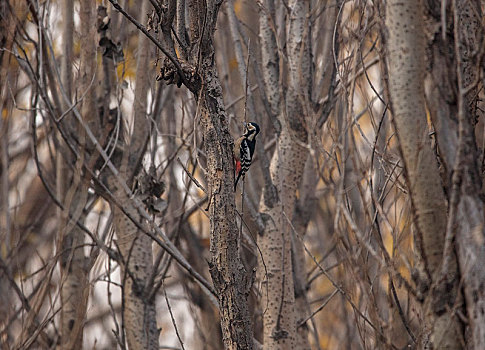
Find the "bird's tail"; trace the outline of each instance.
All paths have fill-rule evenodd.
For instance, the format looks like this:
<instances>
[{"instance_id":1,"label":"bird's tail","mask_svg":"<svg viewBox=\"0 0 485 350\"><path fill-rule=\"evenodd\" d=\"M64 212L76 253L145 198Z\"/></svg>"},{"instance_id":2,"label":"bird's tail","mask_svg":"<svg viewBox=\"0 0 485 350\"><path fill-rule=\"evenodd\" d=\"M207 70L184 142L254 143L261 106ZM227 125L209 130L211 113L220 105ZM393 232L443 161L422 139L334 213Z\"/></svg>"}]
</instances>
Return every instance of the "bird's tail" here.
<instances>
[{"instance_id":1,"label":"bird's tail","mask_svg":"<svg viewBox=\"0 0 485 350\"><path fill-rule=\"evenodd\" d=\"M235 181L234 187L234 191L236 191L237 185L238 182L240 177L241 177L241 173L240 171Z\"/></svg>"}]
</instances>

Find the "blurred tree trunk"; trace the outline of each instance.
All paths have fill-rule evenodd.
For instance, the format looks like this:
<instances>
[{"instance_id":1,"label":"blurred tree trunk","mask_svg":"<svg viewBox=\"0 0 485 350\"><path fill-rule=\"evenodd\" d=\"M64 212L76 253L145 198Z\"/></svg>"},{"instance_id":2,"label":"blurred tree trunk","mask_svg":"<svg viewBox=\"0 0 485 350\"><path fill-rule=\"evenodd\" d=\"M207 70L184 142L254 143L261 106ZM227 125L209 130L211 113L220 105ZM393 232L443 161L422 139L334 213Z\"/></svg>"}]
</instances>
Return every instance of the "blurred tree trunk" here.
<instances>
[{"instance_id":1,"label":"blurred tree trunk","mask_svg":"<svg viewBox=\"0 0 485 350\"><path fill-rule=\"evenodd\" d=\"M213 304L199 284L193 282L189 276L182 268L178 272L183 280L184 288L192 303L198 307L197 315L193 315L196 323L196 329L195 333L199 350L220 350L224 349L222 337L219 313L217 306ZM173 240L181 241L185 241L187 259L191 266L208 280L210 277L206 268L208 262L204 259L204 255L205 248L202 244L200 237L196 235L192 228L184 218L174 218L173 222L167 224L168 232L174 232ZM175 106L175 86L167 88L169 89L166 105L159 128L166 128L169 135L177 135L176 131L177 123L172 122L173 116L176 115ZM184 198L183 203L178 189L179 183L177 168L172 167L168 189L167 198L169 209L178 210L184 206L188 196ZM170 138L164 146L167 158L176 152L176 145ZM190 187L193 183L189 182L186 187Z\"/></svg>"},{"instance_id":2,"label":"blurred tree trunk","mask_svg":"<svg viewBox=\"0 0 485 350\"><path fill-rule=\"evenodd\" d=\"M426 101L436 135L438 152L440 157L440 170L442 175L444 187L448 196L451 190L451 176L458 149L458 130L456 80L456 61L454 50L449 48L454 44L453 25L453 12L449 1L446 10L446 28L442 28L441 18L442 14L441 10L442 0L425 0L426 31L428 39L426 52L430 68L425 80ZM443 29L446 36L443 39Z\"/></svg>"},{"instance_id":3,"label":"blurred tree trunk","mask_svg":"<svg viewBox=\"0 0 485 350\"><path fill-rule=\"evenodd\" d=\"M304 249L302 240L305 234L311 218L317 206L317 199L315 195L316 186L318 179L316 175L315 166L313 159L309 157L306 162L301 181L300 196L295 203L292 222L295 232L292 236L293 258L293 272L295 300L295 309L297 320L297 338L296 343L298 349L309 349L309 328L306 322L300 326L301 322L306 319L311 313L311 309L307 297L307 267L305 259L306 253ZM318 332L315 326L313 331Z\"/></svg>"},{"instance_id":4,"label":"blurred tree trunk","mask_svg":"<svg viewBox=\"0 0 485 350\"><path fill-rule=\"evenodd\" d=\"M307 275L305 259L306 253L302 243L309 223L317 207L317 200L315 192L318 181L316 165L313 158L309 157L306 162L301 181L300 196L295 202L292 220L295 232L301 236L292 235L293 255L293 264L296 312L298 324L309 316L311 310L307 298ZM333 62L333 52L338 56L338 48L332 47L334 30L337 19L338 7L335 0L324 0L325 11L315 21L311 26L312 30L310 34L312 41L311 48L313 52L320 49L322 53L320 62L314 67L313 76L314 81L310 95L312 101L317 101L325 96L329 97L335 75L335 66ZM308 339L309 329L306 323L297 328L297 348L304 349L309 347ZM309 133L309 138L315 137L314 130ZM315 336L318 337L318 329L314 328ZM311 123L315 122L307 118Z\"/></svg>"},{"instance_id":5,"label":"blurred tree trunk","mask_svg":"<svg viewBox=\"0 0 485 350\"><path fill-rule=\"evenodd\" d=\"M135 350L148 349L153 350L158 349L159 332L156 320L155 297L149 298L151 292L148 288L153 269L152 239L142 232L132 220L143 225L145 221L124 189L115 178L115 174L109 174L108 183L118 203L111 205L114 215L113 221L117 238L117 243L123 262L121 271L124 332L129 350ZM141 163L149 138L149 130L147 116L147 105L149 73L149 41L144 33L138 32L138 40L135 88L133 106L133 125L132 132L121 158L120 172L119 176L131 189L135 178L142 168ZM148 1L144 0L139 10L139 23L145 23L148 10Z\"/></svg>"},{"instance_id":6,"label":"blurred tree trunk","mask_svg":"<svg viewBox=\"0 0 485 350\"><path fill-rule=\"evenodd\" d=\"M63 306L61 310L61 349L78 349L82 347L84 327L89 293L87 258L84 253L84 232L76 225L76 221L83 222L86 216L84 210L88 196L88 189L82 178L82 167L85 162L86 137L83 127L79 125L80 157L76 159L63 159L59 151L57 155L56 174L57 197L62 199L64 209L59 218L59 230L61 242L60 268L61 272L61 302ZM77 94L84 95L81 107L81 114L85 123L92 126L96 117L94 85L92 81L95 74L96 57L94 13L95 1L83 1L80 5L81 34L80 39L80 82L78 86ZM69 1L62 1L62 11L64 19L63 28L64 39L63 43L65 52L61 66L63 89L69 100L72 92L72 66L73 58L72 54L73 36L73 4ZM63 126L65 130L77 130L69 117L64 120ZM70 154L66 145L59 136L58 140L65 150L64 155ZM61 97L62 105L62 110L67 111L70 106ZM74 173L68 164L74 165Z\"/></svg>"},{"instance_id":7,"label":"blurred tree trunk","mask_svg":"<svg viewBox=\"0 0 485 350\"><path fill-rule=\"evenodd\" d=\"M26 3L17 3L13 4L12 8L7 9L7 4L0 3L0 46L2 49L0 52L0 74L3 84L0 84L0 198L0 242L0 260L6 259L14 247L11 246L13 240L12 229L14 226L11 221L11 205L9 195L10 182L9 177L9 137L11 133L11 119L10 115L13 108L13 101L8 97L11 92L12 86L16 87L20 70L12 56L9 52L13 49L17 32L20 28L19 23L23 23L27 14ZM12 290L6 278L7 270L0 274L0 319L7 319L9 313L13 311L11 299L12 295ZM15 269L9 267L9 273L14 272L15 274Z\"/></svg>"},{"instance_id":8,"label":"blurred tree trunk","mask_svg":"<svg viewBox=\"0 0 485 350\"><path fill-rule=\"evenodd\" d=\"M204 293L199 285L191 282L187 280L186 285L186 289L190 298L199 309L196 322L197 326L198 344L200 344L197 349L202 350L220 350L224 349L219 313L219 311L211 302ZM188 225L182 224L181 234L187 242L188 259L192 266L198 271L204 271L206 263L203 259L203 255L204 249L199 238L192 231Z\"/></svg>"},{"instance_id":9,"label":"blurred tree trunk","mask_svg":"<svg viewBox=\"0 0 485 350\"><path fill-rule=\"evenodd\" d=\"M424 272L417 287L426 292L424 304L425 325L426 329L421 340L421 346L445 349L461 349L463 344L462 327L456 315L451 312L458 295L457 284L457 268L455 260L452 256L446 275L446 281L441 280L441 265L443 256L447 217L446 212L446 201L442 186L437 163L431 148L424 101L423 79L424 75L424 42L422 18L423 13L420 0L403 1L399 0L388 0L386 7L386 28L388 35L386 39L388 54L389 88L394 122L397 133L404 162L408 187L414 211L415 231L415 239L424 264Z\"/></svg>"},{"instance_id":10,"label":"blurred tree trunk","mask_svg":"<svg viewBox=\"0 0 485 350\"><path fill-rule=\"evenodd\" d=\"M480 196L481 191L477 149L474 130L477 119L477 103L479 75L479 53L483 44L483 29L480 22L482 17L480 1L451 1L446 8L438 11L442 2L429 0L427 8L430 21L428 28L430 40L428 44L431 68L427 83L427 95L441 159L443 177L449 200L449 215L447 233L447 243L450 249L456 249L458 258L472 337L467 340L470 348L479 349L485 347L484 314L475 310L484 310L485 291L483 285L485 277L480 267L485 264L483 202ZM456 244L452 243L454 235ZM442 28L439 24L447 26Z\"/></svg>"},{"instance_id":11,"label":"blurred tree trunk","mask_svg":"<svg viewBox=\"0 0 485 350\"><path fill-rule=\"evenodd\" d=\"M485 271L483 267L485 263L485 228L483 194L481 187L481 179L475 135L475 126L477 122L477 105L480 77L480 64L483 64L484 34L482 8L483 3L477 0L452 0L454 33L458 94L458 151L455 159L450 198L449 218L447 232L448 244L452 245L454 231L458 259L465 298L469 324L472 336L468 348L479 349L485 348Z\"/></svg>"}]
</instances>

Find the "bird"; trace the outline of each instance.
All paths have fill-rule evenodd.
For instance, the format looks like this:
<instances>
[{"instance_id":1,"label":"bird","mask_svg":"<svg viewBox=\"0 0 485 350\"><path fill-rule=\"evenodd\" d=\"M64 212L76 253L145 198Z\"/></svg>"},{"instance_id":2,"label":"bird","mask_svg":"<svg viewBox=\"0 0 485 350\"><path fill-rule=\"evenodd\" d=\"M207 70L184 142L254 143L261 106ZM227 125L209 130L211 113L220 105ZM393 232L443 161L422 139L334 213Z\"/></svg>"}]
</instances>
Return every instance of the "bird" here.
<instances>
[{"instance_id":1,"label":"bird","mask_svg":"<svg viewBox=\"0 0 485 350\"><path fill-rule=\"evenodd\" d=\"M241 176L244 177L249 168L251 164L255 148L256 140L256 136L260 133L260 128L258 124L254 122L249 122L245 124L245 130L244 134L235 141L233 152L235 164L235 179L234 190L236 192L237 184Z\"/></svg>"}]
</instances>

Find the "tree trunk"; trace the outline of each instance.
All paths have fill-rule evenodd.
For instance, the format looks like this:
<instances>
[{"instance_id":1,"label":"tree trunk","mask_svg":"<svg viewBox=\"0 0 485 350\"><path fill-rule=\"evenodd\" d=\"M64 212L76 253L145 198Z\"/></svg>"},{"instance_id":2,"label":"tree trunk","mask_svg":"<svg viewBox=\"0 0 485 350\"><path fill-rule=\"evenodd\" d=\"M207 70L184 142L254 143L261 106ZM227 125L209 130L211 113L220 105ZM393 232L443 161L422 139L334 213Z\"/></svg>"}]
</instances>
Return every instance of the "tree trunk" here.
<instances>
[{"instance_id":1,"label":"tree trunk","mask_svg":"<svg viewBox=\"0 0 485 350\"><path fill-rule=\"evenodd\" d=\"M270 166L271 180L278 190L278 196L273 196L269 187L265 189L260 201L260 211L265 224L265 229L258 241L262 254L262 260L259 265L262 288L261 308L265 311L263 315L264 333L264 347L268 349L291 349L297 345L304 348L309 348L308 338L297 333L297 317L295 309L295 297L292 254L292 229L289 223L294 210L296 195L296 191L299 187L308 151L303 145L307 140L305 101L308 101L308 97L310 82L309 25L306 18L309 12L310 1L289 1L288 42L288 89L285 100L286 107L281 105L280 73L278 64L279 58L271 20L274 13L274 2L266 1L260 21L260 31L265 89L273 113L278 116L282 127Z\"/></svg>"},{"instance_id":2,"label":"tree trunk","mask_svg":"<svg viewBox=\"0 0 485 350\"><path fill-rule=\"evenodd\" d=\"M221 324L224 344L226 349L253 349L252 326L248 306L248 298L252 283L252 276L246 270L240 259L240 243L235 217L235 206L232 149L233 142L228 130L222 97L222 92L211 54L202 52L203 57L201 61L203 85L200 98L201 118L203 130L204 147L207 158L207 175L209 187L211 244L210 249L211 253L210 272L218 295L221 318ZM216 14L211 13L211 17L216 18Z\"/></svg>"},{"instance_id":3,"label":"tree trunk","mask_svg":"<svg viewBox=\"0 0 485 350\"><path fill-rule=\"evenodd\" d=\"M450 198L450 217L447 230L451 234L455 230L457 252L471 334L470 348L477 349L485 349L485 273L483 267L485 263L485 234L484 205L481 190L481 185L475 134L477 95L480 71L479 69L483 50L483 35L481 1L459 0L453 0L455 52L457 64L458 100L458 150L452 180L452 190Z\"/></svg>"},{"instance_id":4,"label":"tree trunk","mask_svg":"<svg viewBox=\"0 0 485 350\"><path fill-rule=\"evenodd\" d=\"M147 288L153 267L152 240L138 228L135 224L120 208L124 209L128 214L138 222L145 221L139 214L132 201L121 187L116 184L116 180L111 180L111 187L121 207L113 206L114 222L118 246L124 263L121 270L121 278L123 286L123 306L124 327L129 350L148 349L154 350L158 348L159 333L156 320L155 298L148 299L150 292ZM141 168L141 158L146 148L149 133L148 129L147 112L149 50L149 40L141 31L138 36L137 64L134 100L133 106L134 120L133 131L127 149L123 155L120 173L127 183L131 184ZM142 24L146 19L148 1L144 0L139 15L139 20Z\"/></svg>"},{"instance_id":5,"label":"tree trunk","mask_svg":"<svg viewBox=\"0 0 485 350\"><path fill-rule=\"evenodd\" d=\"M485 253L483 247L484 224L483 213L483 202L480 198L480 178L477 161L478 157L474 129L476 123L477 87L479 72L478 55L483 37L483 29L480 23L481 10L479 1L454 1L446 7L445 18L446 28L441 28L443 11L438 11L442 2L429 0L427 6L431 23L428 28L430 32L429 52L431 69L427 84L428 103L430 107L432 120L435 127L437 142L443 166L443 175L450 202L448 226L447 231L451 246L455 235L455 248L457 252L472 337L469 348L480 349L485 347L484 315L476 310L484 310L484 289L479 283L485 279L481 267L485 262ZM449 50L454 45L455 50Z\"/></svg>"},{"instance_id":6,"label":"tree trunk","mask_svg":"<svg viewBox=\"0 0 485 350\"><path fill-rule=\"evenodd\" d=\"M60 268L61 272L61 302L63 306L61 310L61 349L80 349L83 344L83 336L89 293L87 258L84 253L85 235L74 221L84 222L86 216L83 212L88 196L88 189L81 177L82 173L82 164L87 160L82 156L77 159L63 159L59 151L57 155L57 191L59 198L63 199L64 210L59 221L59 229L61 240ZM92 39L95 35L94 9L95 1L83 1L80 6L81 35L80 76L79 92L85 95L82 102L81 112L84 122L91 125L96 117L95 108L94 84L91 84L95 71L95 43ZM71 2L66 0L63 4L64 26L64 45L66 58L62 62L62 84L68 99L71 95L72 69L73 8ZM79 125L80 154L84 155L86 146L85 134L83 128ZM76 130L70 118L66 118L63 124L65 130ZM75 163L75 173L70 173L69 163ZM59 137L59 141L67 152L63 154L69 154L67 146ZM69 107L62 98L62 109L67 111Z\"/></svg>"},{"instance_id":7,"label":"tree trunk","mask_svg":"<svg viewBox=\"0 0 485 350\"><path fill-rule=\"evenodd\" d=\"M431 149L426 118L423 87L424 69L424 43L422 19L422 6L419 0L404 1L400 0L388 0L386 10L386 27L388 34L386 39L388 54L389 88L394 122L398 137L406 173L406 179L414 211L415 231L415 239L425 265L424 283L431 287L431 292L427 293L424 304L425 324L430 337L426 334L422 340L422 346L427 346L428 340L432 347L443 349L462 349L462 332L457 317L447 310L453 307L457 297L456 278L456 264L453 258L446 273L447 288L441 288L444 284L437 279L441 276L440 266L442 261L446 226L446 203L436 160Z\"/></svg>"},{"instance_id":8,"label":"tree trunk","mask_svg":"<svg viewBox=\"0 0 485 350\"><path fill-rule=\"evenodd\" d=\"M284 123L275 152L271 161L270 172L272 181L279 190L279 194L282 198L268 206L264 193L260 203L260 211L265 224L265 229L258 241L262 254L262 260L259 265L260 275L263 280L262 289L261 308L265 311L263 315L264 333L264 343L265 349L290 349L295 346L296 338L296 330L295 297L293 275L291 238L292 232L288 221L291 216L294 200L294 195L300 180L306 157L306 150L295 142L289 134L286 123Z\"/></svg>"},{"instance_id":9,"label":"tree trunk","mask_svg":"<svg viewBox=\"0 0 485 350\"><path fill-rule=\"evenodd\" d=\"M191 88L198 102L200 110L204 148L206 155L206 171L209 194L209 207L211 240L210 247L211 254L210 271L215 288L218 295L223 341L226 349L253 349L253 333L251 320L248 307L248 298L254 276L245 269L240 256L240 241L235 216L235 205L232 149L233 145L233 140L228 130L227 119L222 96L222 91L214 60L213 36L221 1L210 0L201 8L194 3L189 3L190 21L190 31L193 43L199 42L197 26L205 24L205 28L200 39L200 57L196 54L192 55L191 62L197 67L201 80L200 85L194 84Z\"/></svg>"},{"instance_id":10,"label":"tree trunk","mask_svg":"<svg viewBox=\"0 0 485 350\"><path fill-rule=\"evenodd\" d=\"M211 255L210 272L218 295L224 344L226 349L253 349L252 329L248 306L248 297L252 282L251 274L247 272L240 258L240 244L235 217L234 183L232 165L232 139L228 131L221 90L216 71L211 58L206 56L202 59L203 81L211 83L202 87L201 106L201 117L203 129L204 147L207 157L207 170L210 198Z\"/></svg>"}]
</instances>

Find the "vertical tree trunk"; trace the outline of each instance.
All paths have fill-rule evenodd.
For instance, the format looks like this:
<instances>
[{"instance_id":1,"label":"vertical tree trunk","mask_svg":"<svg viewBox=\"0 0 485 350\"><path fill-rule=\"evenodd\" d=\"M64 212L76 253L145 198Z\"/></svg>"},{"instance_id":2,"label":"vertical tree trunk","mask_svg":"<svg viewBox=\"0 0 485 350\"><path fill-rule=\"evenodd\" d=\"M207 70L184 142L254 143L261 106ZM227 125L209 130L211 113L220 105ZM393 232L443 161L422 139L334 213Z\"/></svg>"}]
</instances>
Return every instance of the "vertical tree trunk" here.
<instances>
[{"instance_id":1,"label":"vertical tree trunk","mask_svg":"<svg viewBox=\"0 0 485 350\"><path fill-rule=\"evenodd\" d=\"M253 349L252 329L248 306L248 297L252 283L251 274L247 272L240 259L240 245L235 217L235 208L234 185L232 162L232 139L229 133L222 98L222 92L215 68L211 56L204 52L201 63L203 74L203 84L200 103L204 142L204 147L207 157L207 170L210 198L211 255L210 272L218 295L224 344L226 349Z\"/></svg>"},{"instance_id":2,"label":"vertical tree trunk","mask_svg":"<svg viewBox=\"0 0 485 350\"><path fill-rule=\"evenodd\" d=\"M450 218L447 231L451 232L456 229L456 246L466 304L467 313L472 336L470 348L477 349L485 349L485 273L483 267L485 263L485 234L484 205L481 193L481 185L475 134L477 95L480 71L480 63L483 59L483 31L481 5L481 1L461 0L453 0L453 16L457 78L458 86L458 150L452 180L452 190L450 198Z\"/></svg>"},{"instance_id":3,"label":"vertical tree trunk","mask_svg":"<svg viewBox=\"0 0 485 350\"><path fill-rule=\"evenodd\" d=\"M78 349L82 347L84 326L86 315L89 290L87 261L84 252L84 234L75 223L76 219L83 223L85 217L83 211L87 201L88 190L81 178L81 168L86 159L82 155L79 159L71 160L61 159L60 153L57 154L57 191L59 198L63 198L64 210L59 225L61 244L60 268L61 272L61 302L63 306L61 312L61 349ZM90 125L96 117L94 103L95 98L93 85L91 84L95 71L95 43L92 39L95 35L94 9L95 1L83 1L80 6L80 14L81 28L80 81L79 92L86 93L82 101L81 112L83 120ZM64 38L65 58L61 63L62 83L66 94L70 99L72 84L72 58L73 18L73 7L71 1L64 1L63 5L64 25ZM82 126L78 126L80 146L80 154L85 154L86 143ZM67 130L76 130L70 118L66 118L63 127ZM67 162L76 163L75 172L70 176L70 169L66 166ZM67 111L68 103L62 103L63 109ZM59 140L64 146L67 152L67 146Z\"/></svg>"},{"instance_id":4,"label":"vertical tree trunk","mask_svg":"<svg viewBox=\"0 0 485 350\"><path fill-rule=\"evenodd\" d=\"M263 256L259 266L262 282L262 291L261 308L265 311L263 315L264 333L264 346L268 349L291 349L298 345L309 349L308 338L297 336L297 316L295 310L295 296L292 261L292 231L288 222L293 214L296 196L296 191L299 187L308 151L302 144L306 143L307 134L306 129L307 121L304 101L308 101L310 80L309 24L306 17L309 12L310 1L289 1L288 42L288 63L289 75L285 106L281 106L279 61L273 23L269 20L274 13L274 2L265 0L263 14L260 18L260 31L265 89L273 114L278 115L282 128L270 166L271 180L278 190L278 198L271 198L271 194L266 188L260 202L260 211L265 222L265 229L258 241Z\"/></svg>"},{"instance_id":5,"label":"vertical tree trunk","mask_svg":"<svg viewBox=\"0 0 485 350\"><path fill-rule=\"evenodd\" d=\"M430 23L429 30L433 35L429 43L431 69L427 84L428 101L435 130L442 163L445 183L450 199L450 216L447 230L450 236L455 236L455 245L457 252L472 337L469 348L480 349L485 346L484 314L476 311L484 309L484 289L481 283L485 278L480 267L484 265L485 254L482 242L484 234L483 203L480 197L480 178L477 161L478 157L474 132L476 121L476 111L479 69L479 53L483 38L483 28L481 24L481 14L480 1L451 1L446 8L438 11L443 2L428 0ZM447 15L443 23L441 16L443 11ZM447 28L442 28L437 25L445 23ZM454 50L450 50L450 46L454 46Z\"/></svg>"},{"instance_id":6,"label":"vertical tree trunk","mask_svg":"<svg viewBox=\"0 0 485 350\"><path fill-rule=\"evenodd\" d=\"M0 84L0 175L1 178L0 183L0 239L3 243L4 250L0 253L0 257L4 259L10 254L12 241L11 202L9 196L10 182L9 177L10 173L9 154L9 136L11 132L11 119L10 115L13 108L13 102L9 97L13 86L17 86L17 80L20 70L18 66L14 66L15 61L10 53L14 46L15 42L15 38L20 27L17 23L22 23L26 13L26 3L14 3L12 7L8 9L6 5L0 4L2 11L0 23L0 43L2 50L0 53L0 74L3 84ZM0 277L0 319L6 319L12 310L12 290L7 280L5 270Z\"/></svg>"},{"instance_id":7,"label":"vertical tree trunk","mask_svg":"<svg viewBox=\"0 0 485 350\"><path fill-rule=\"evenodd\" d=\"M297 320L297 336L296 345L298 349L310 349L309 338L309 328L306 323L299 327L299 324L310 315L311 311L310 305L307 298L307 282L306 253L304 249L302 238L305 234L311 218L317 206L317 199L315 195L317 180L314 161L311 157L308 157L301 180L300 197L295 203L294 211L292 217L292 224L296 233L292 235L293 257L293 272L295 300L295 309ZM313 331L318 333L318 329Z\"/></svg>"},{"instance_id":8,"label":"vertical tree trunk","mask_svg":"<svg viewBox=\"0 0 485 350\"><path fill-rule=\"evenodd\" d=\"M425 0L427 12L426 31L430 34L426 52L430 68L425 81L426 102L429 109L430 115L436 134L437 144L439 152L444 186L449 195L451 188L451 176L458 149L458 133L456 81L456 58L454 54L454 50L450 49L454 42L452 27L453 21L453 14L451 6L447 6L446 28L441 28L441 0ZM443 30L447 37L443 39Z\"/></svg>"},{"instance_id":9,"label":"vertical tree trunk","mask_svg":"<svg viewBox=\"0 0 485 350\"><path fill-rule=\"evenodd\" d=\"M200 85L196 84L191 89L198 101L206 160L207 179L209 190L209 205L211 241L210 246L211 255L210 270L215 289L218 295L223 339L225 349L253 349L253 333L251 320L248 307L248 298L252 283L252 274L246 270L240 258L240 244L235 217L235 207L232 146L234 141L228 131L227 119L222 96L222 91L214 60L213 37L219 11L222 1L214 0L208 0L204 6L197 6L197 2L189 2L190 22L190 30L192 43L200 42L200 55L194 53L191 58L191 63L196 66L201 78ZM205 29L201 32L196 29L204 25Z\"/></svg>"},{"instance_id":10,"label":"vertical tree trunk","mask_svg":"<svg viewBox=\"0 0 485 350\"><path fill-rule=\"evenodd\" d=\"M413 207L416 233L415 238L425 264L425 272L431 284L432 292L427 293L425 300L425 324L428 329L431 346L442 349L461 349L461 326L456 316L452 315L448 310L453 307L457 295L456 282L456 263L450 264L446 278L452 289L440 288L442 283L437 284L442 260L446 227L446 204L436 161L431 149L426 118L423 87L424 69L424 43L422 19L422 8L420 0L388 0L386 7L387 53L389 77L389 91L392 103L393 119L396 128L406 172L406 177ZM424 347L429 339L423 339Z\"/></svg>"},{"instance_id":11,"label":"vertical tree trunk","mask_svg":"<svg viewBox=\"0 0 485 350\"><path fill-rule=\"evenodd\" d=\"M262 260L259 265L261 278L263 279L262 288L261 308L265 311L263 315L264 333L264 346L268 349L290 349L296 346L296 325L295 300L292 261L291 237L292 233L288 220L292 212L293 205L287 191L295 191L300 180L306 154L306 150L296 144L289 134L286 123L284 122L275 153L271 161L270 170L272 181L278 189L280 197L286 197L286 201L280 200L268 205L263 194L260 204L260 211L265 224L265 229L258 241L262 254Z\"/></svg>"},{"instance_id":12,"label":"vertical tree trunk","mask_svg":"<svg viewBox=\"0 0 485 350\"><path fill-rule=\"evenodd\" d=\"M155 299L148 299L150 292L146 288L153 269L152 240L140 230L118 206L113 206L115 226L118 246L124 262L121 270L123 287L123 313L126 338L129 350L139 350L146 349L153 350L158 349L159 332L157 326L156 318ZM135 88L133 107L134 119L133 129L127 149L123 155L120 174L130 185L140 169L141 158L146 148L149 135L148 122L146 115L147 111L149 50L149 39L140 31L138 37L137 62ZM128 214L138 222L145 221L138 213L132 202L123 189L116 184L111 186L120 205ZM148 1L144 0L139 13L139 21L143 24L146 20ZM112 180L112 184L117 182Z\"/></svg>"}]
</instances>

